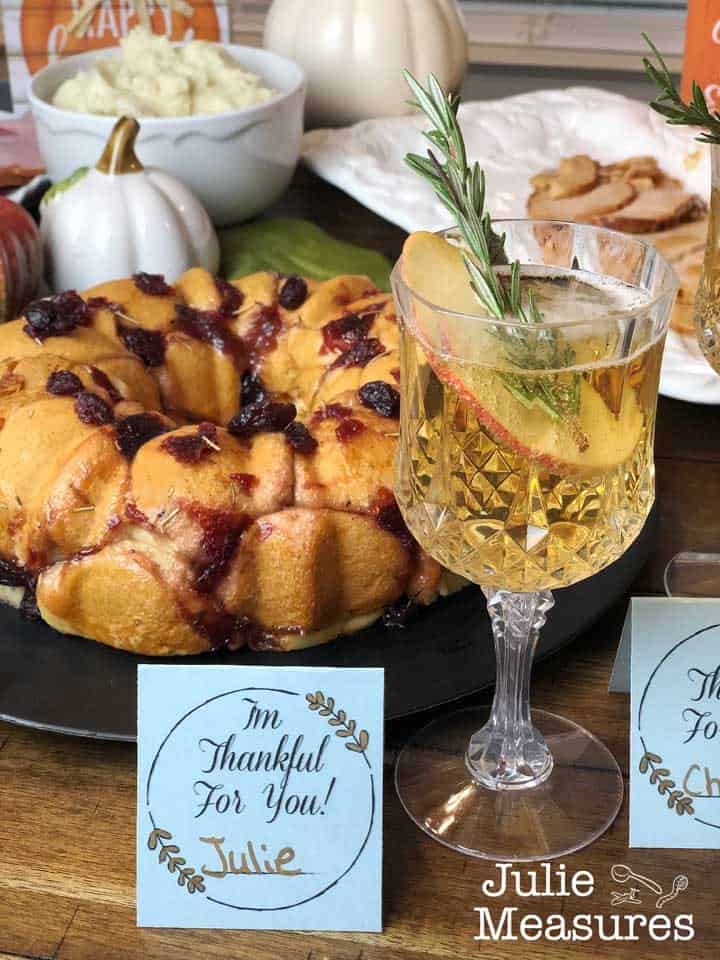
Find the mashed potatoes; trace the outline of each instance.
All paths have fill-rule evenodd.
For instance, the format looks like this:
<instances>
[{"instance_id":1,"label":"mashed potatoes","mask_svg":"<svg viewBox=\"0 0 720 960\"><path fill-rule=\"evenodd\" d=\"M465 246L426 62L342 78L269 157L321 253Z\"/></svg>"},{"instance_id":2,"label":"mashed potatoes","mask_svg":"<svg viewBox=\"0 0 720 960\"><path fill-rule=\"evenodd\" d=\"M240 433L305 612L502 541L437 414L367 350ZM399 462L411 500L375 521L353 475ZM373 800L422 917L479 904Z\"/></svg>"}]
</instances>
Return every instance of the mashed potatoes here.
<instances>
[{"instance_id":1,"label":"mashed potatoes","mask_svg":"<svg viewBox=\"0 0 720 960\"><path fill-rule=\"evenodd\" d=\"M61 84L52 100L54 105L65 110L94 114L141 117L156 116L179 116L220 113L264 102L277 92L265 86L260 77L247 71L224 51L208 42L195 41L174 48L165 36L154 35L141 28L136 28L121 42L121 56L99 57L90 69L79 73Z\"/></svg>"}]
</instances>

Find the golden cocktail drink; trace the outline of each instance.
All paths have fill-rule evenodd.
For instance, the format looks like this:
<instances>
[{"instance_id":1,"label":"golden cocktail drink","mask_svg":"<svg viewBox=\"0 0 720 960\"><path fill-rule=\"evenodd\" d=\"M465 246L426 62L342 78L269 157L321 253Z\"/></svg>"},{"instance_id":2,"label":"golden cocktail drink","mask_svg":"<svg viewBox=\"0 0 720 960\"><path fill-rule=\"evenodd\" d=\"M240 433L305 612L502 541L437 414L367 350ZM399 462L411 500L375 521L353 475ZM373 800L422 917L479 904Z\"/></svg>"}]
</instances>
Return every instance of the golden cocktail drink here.
<instances>
[{"instance_id":1,"label":"golden cocktail drink","mask_svg":"<svg viewBox=\"0 0 720 960\"><path fill-rule=\"evenodd\" d=\"M658 253L639 240L590 226L551 222L507 221L491 225L497 245L493 274L474 275L475 286L494 284L495 294L482 300L468 281L468 253L458 232L411 234L392 277L401 330L401 420L395 492L406 523L423 548L451 571L483 587L495 639L497 674L494 702L487 712L472 709L440 718L418 733L401 752L396 771L397 790L411 818L430 835L463 853L498 860L548 859L577 850L604 832L615 817L622 798L622 777L613 756L593 735L568 719L530 711L529 692L532 658L555 591L591 577L618 559L641 531L654 501L653 441L659 375L667 323L677 283L674 272ZM512 314L494 307L513 303Z\"/></svg>"},{"instance_id":2,"label":"golden cocktail drink","mask_svg":"<svg viewBox=\"0 0 720 960\"><path fill-rule=\"evenodd\" d=\"M401 329L402 381L405 385L397 496L409 528L424 548L450 570L484 586L522 592L564 587L592 575L617 559L640 532L654 499L653 438L655 407L664 336L660 334L628 356L619 356L621 329L591 332L597 320L611 312L641 306L644 298L624 284L612 284L599 288L569 272L533 282L538 302L546 316L569 315L584 321L554 335L573 355L572 366L555 371L520 371L509 361L506 339L490 328L477 330L477 347L485 362L470 362L437 353L424 340L418 321L406 316ZM550 377L576 399L564 416L553 416L539 403L529 406L513 386L521 375L533 396L541 396L540 382Z\"/></svg>"}]
</instances>

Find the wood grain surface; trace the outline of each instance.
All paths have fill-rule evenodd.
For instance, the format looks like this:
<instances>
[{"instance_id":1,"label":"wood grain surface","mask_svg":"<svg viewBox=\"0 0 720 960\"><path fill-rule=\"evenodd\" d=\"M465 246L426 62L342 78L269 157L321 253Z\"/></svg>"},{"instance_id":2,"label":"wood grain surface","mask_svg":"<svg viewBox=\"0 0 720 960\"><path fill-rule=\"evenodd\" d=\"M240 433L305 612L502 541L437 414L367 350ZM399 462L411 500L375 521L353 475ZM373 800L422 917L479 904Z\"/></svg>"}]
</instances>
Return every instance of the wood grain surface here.
<instances>
[{"instance_id":1,"label":"wood grain surface","mask_svg":"<svg viewBox=\"0 0 720 960\"><path fill-rule=\"evenodd\" d=\"M423 958L557 960L580 957L707 960L720 954L720 919L717 908L717 853L698 851L628 850L627 800L611 830L591 847L565 860L569 870L588 869L595 874L596 890L588 900L543 898L531 902L531 911L541 914L587 912L610 915L610 866L620 861L668 886L679 872L688 875L690 887L679 912L693 912L696 934L691 944L651 943L644 934L633 944L478 943L475 907L485 902L479 890L483 881L496 876L494 865L461 857L424 837L407 819L395 795L391 775L395 748L420 721L416 718L389 725L386 761L384 885L384 931L382 935L140 930L134 926L135 748L127 745L86 741L0 725L0 960L17 957L68 960L130 960L136 958L232 960L419 960ZM657 441L659 528L654 554L635 585L634 593L661 594L663 565L682 548L720 547L717 500L720 471L720 437L718 410L661 399ZM624 601L572 646L537 667L533 684L535 705L581 722L605 740L627 775L629 698L607 693L607 684L625 610ZM343 239L375 247L395 258L404 235L338 192L301 170L289 195L273 213L310 217ZM528 910L528 902L508 896L501 904Z\"/></svg>"}]
</instances>

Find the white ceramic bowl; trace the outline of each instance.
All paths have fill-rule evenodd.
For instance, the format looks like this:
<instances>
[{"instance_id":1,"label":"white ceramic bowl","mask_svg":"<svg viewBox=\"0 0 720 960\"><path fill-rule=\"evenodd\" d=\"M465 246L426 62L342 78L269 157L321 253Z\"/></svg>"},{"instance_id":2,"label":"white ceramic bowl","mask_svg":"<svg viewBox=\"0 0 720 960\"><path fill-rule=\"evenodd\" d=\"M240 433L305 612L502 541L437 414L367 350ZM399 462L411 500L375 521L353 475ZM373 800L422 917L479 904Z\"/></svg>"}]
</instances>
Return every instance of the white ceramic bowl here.
<instances>
[{"instance_id":1,"label":"white ceramic bowl","mask_svg":"<svg viewBox=\"0 0 720 960\"><path fill-rule=\"evenodd\" d=\"M141 127L136 153L143 164L162 168L181 179L199 198L217 226L246 220L274 202L287 187L298 162L303 126L305 79L302 69L289 59L262 49L227 44L222 47L247 69L261 76L268 85L280 93L262 104L222 113L177 117L139 117ZM95 51L55 61L33 76L28 94L36 125L39 144L51 180L56 181L69 175L79 167L95 165L116 118L68 111L52 106L52 98L62 82L110 51Z\"/></svg>"}]
</instances>

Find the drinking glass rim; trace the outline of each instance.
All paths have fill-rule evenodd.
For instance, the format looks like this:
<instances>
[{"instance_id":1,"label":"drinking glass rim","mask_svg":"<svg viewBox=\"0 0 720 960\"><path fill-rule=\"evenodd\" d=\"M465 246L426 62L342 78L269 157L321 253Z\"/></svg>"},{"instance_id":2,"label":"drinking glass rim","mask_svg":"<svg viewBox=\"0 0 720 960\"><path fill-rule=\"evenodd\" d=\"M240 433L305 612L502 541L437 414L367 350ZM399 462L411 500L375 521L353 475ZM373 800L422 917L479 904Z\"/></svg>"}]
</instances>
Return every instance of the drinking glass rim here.
<instances>
[{"instance_id":1,"label":"drinking glass rim","mask_svg":"<svg viewBox=\"0 0 720 960\"><path fill-rule=\"evenodd\" d=\"M641 239L635 234L629 234L602 226L561 220L520 218L498 218L491 221L493 226L507 224L569 226L591 232L613 236L625 242L631 241L652 252L665 267L668 275L663 280L662 289L641 305L628 310L622 310L593 318L593 323L614 322L627 322L649 312L663 299L676 296L680 286L680 279L673 265L653 244ZM411 287L402 277L399 269L403 258L401 253L391 273L391 281L403 287L416 300L433 311L451 318L513 328L527 329L528 323L514 318L498 318L476 314L468 314L435 304ZM533 323L533 330L551 329L555 330L588 323L583 319ZM459 229L456 225L428 232L441 237ZM543 266L521 263L521 276L523 266ZM558 270L570 270L570 268L557 267ZM603 273L590 276L602 277Z\"/></svg>"}]
</instances>

